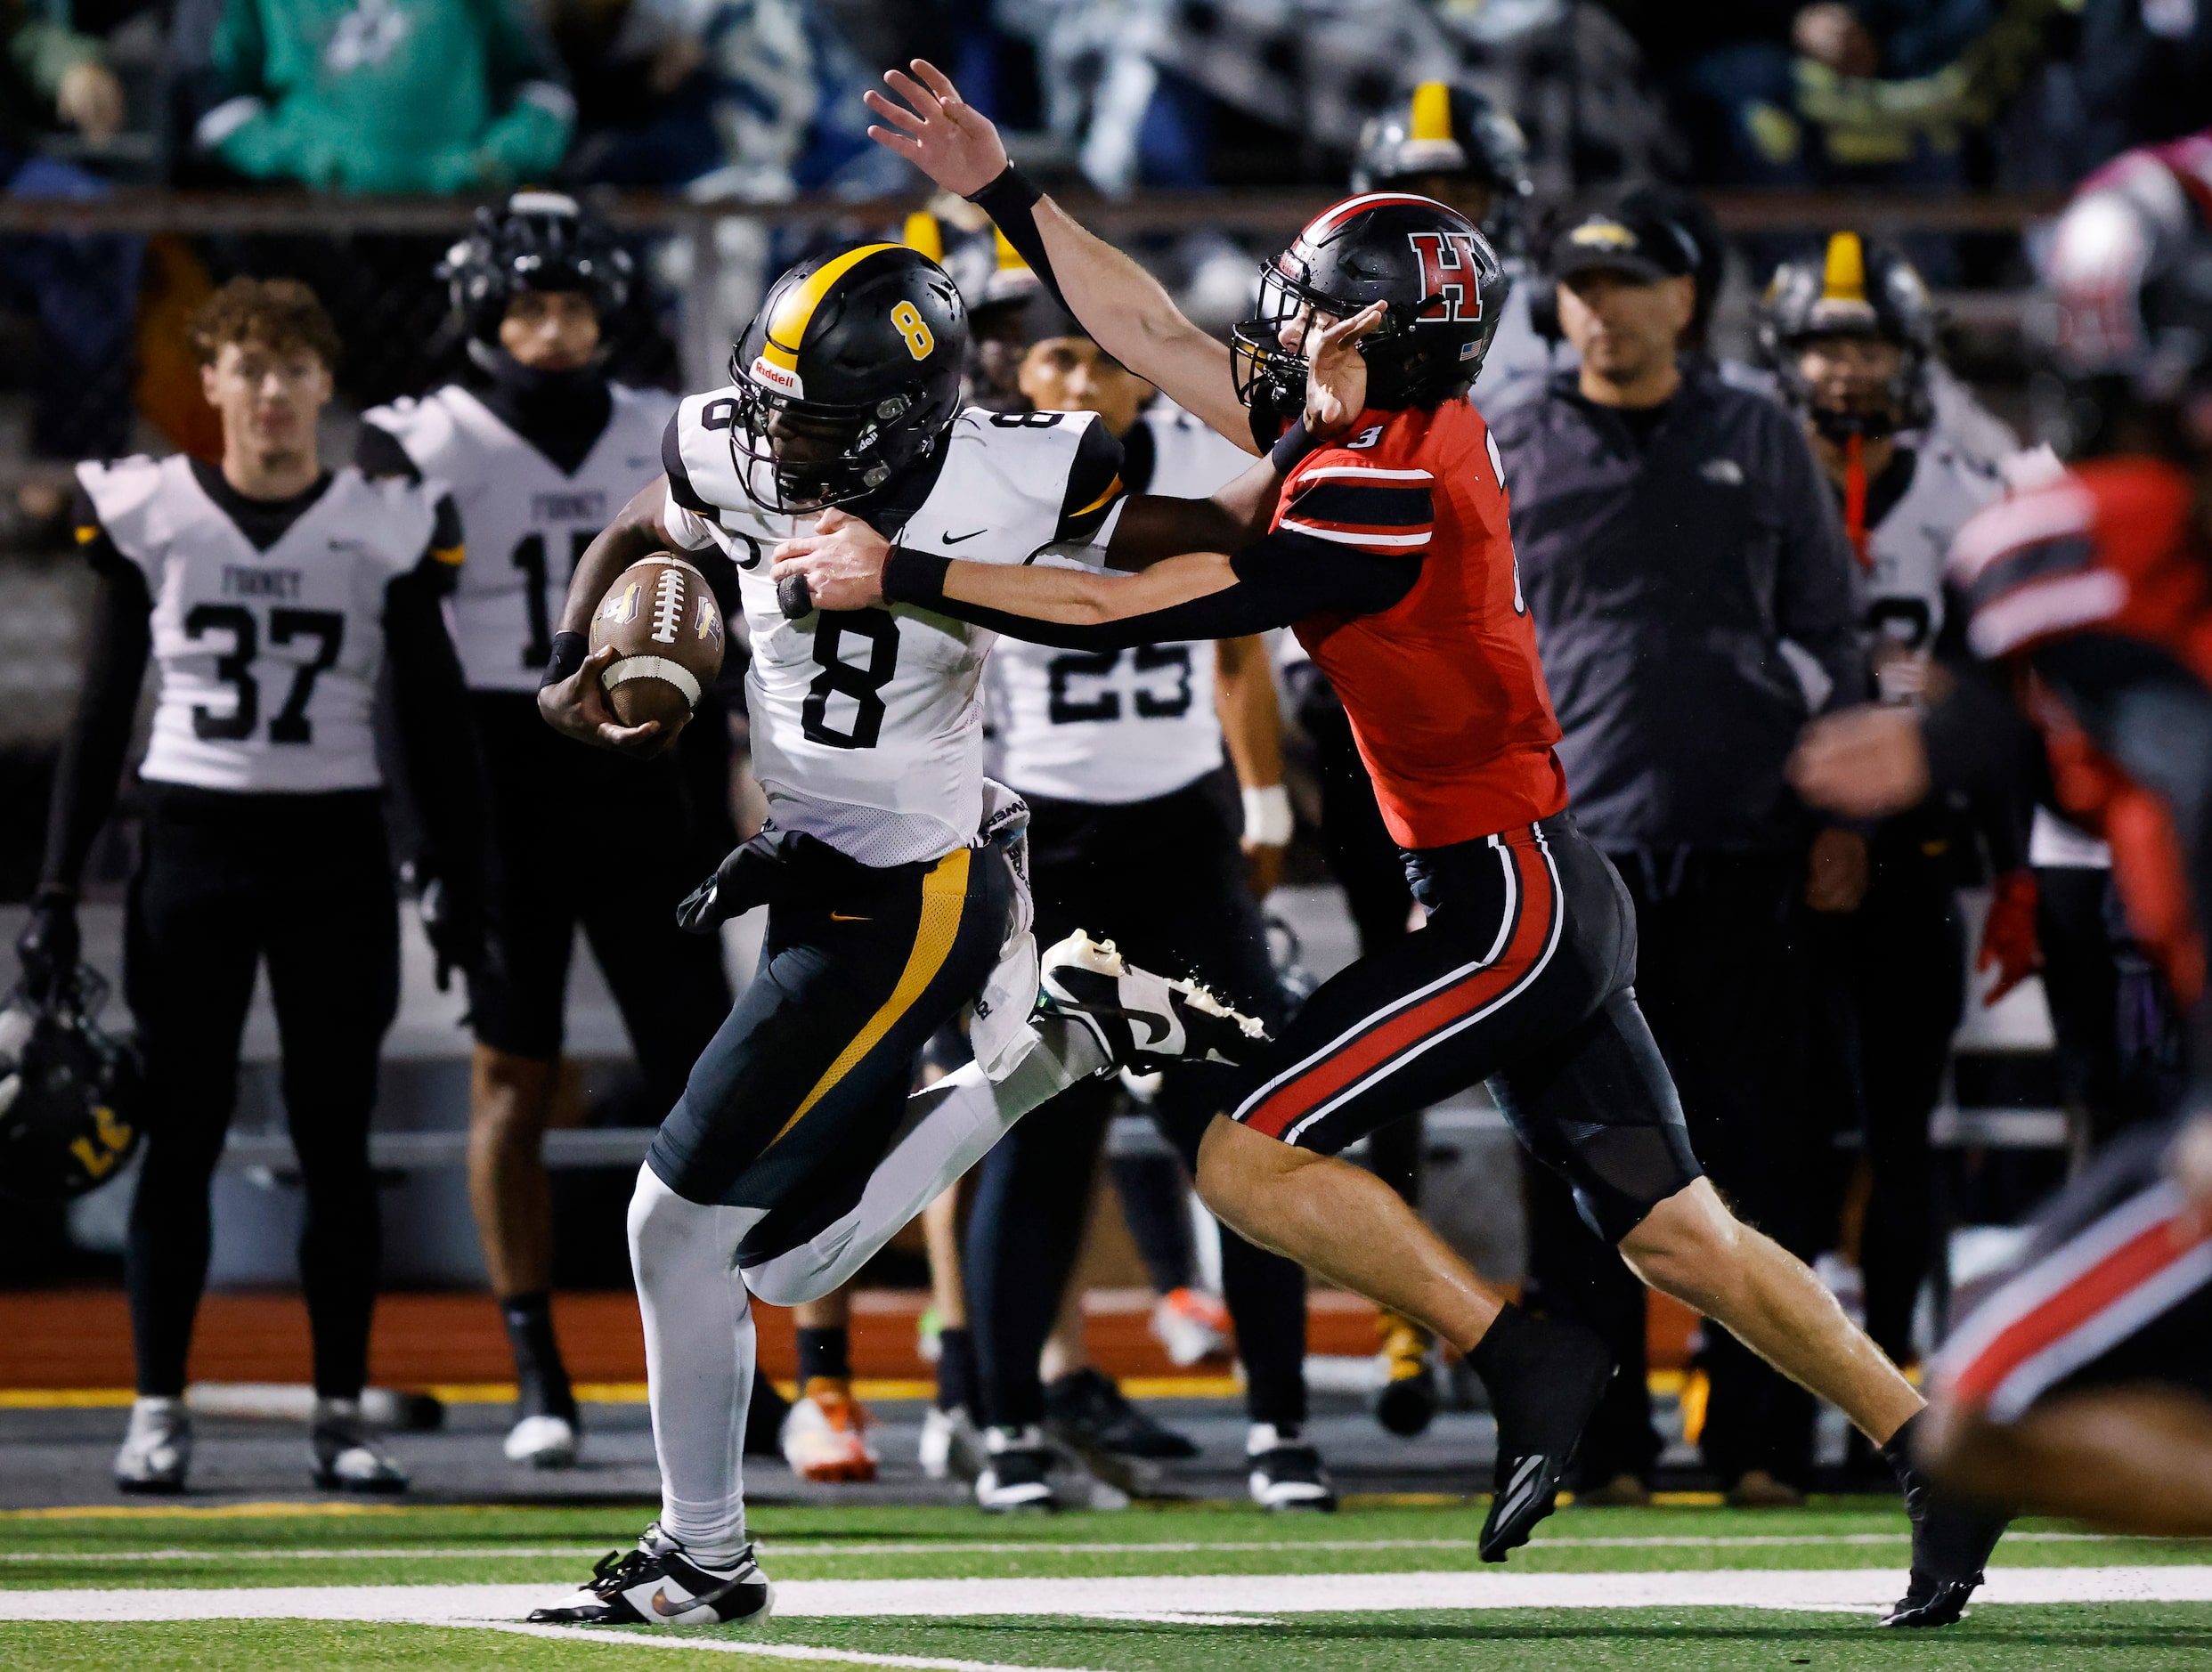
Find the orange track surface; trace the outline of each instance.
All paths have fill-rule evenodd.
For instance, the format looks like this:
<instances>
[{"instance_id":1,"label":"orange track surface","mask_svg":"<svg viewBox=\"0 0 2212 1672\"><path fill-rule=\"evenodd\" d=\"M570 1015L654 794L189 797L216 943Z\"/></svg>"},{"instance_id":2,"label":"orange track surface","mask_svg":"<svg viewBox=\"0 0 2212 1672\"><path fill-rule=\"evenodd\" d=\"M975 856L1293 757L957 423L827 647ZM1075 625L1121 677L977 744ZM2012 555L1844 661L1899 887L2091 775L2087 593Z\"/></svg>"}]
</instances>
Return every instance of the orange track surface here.
<instances>
[{"instance_id":1,"label":"orange track surface","mask_svg":"<svg viewBox=\"0 0 2212 1672\"><path fill-rule=\"evenodd\" d=\"M124 1388L133 1382L127 1312L119 1292L90 1290L0 1294L0 1388ZM386 1295L378 1303L370 1356L371 1378L377 1384L400 1387L504 1382L513 1372L498 1311L485 1295L409 1294ZM309 1344L305 1306L290 1294L218 1294L203 1302L190 1370L192 1381L298 1383L309 1378ZM644 1379L643 1346L634 1297L622 1292L557 1295L556 1321L572 1376L580 1383L636 1382ZM916 1353L916 1320L925 1300L917 1291L874 1291L856 1295L851 1345L855 1373L868 1379L927 1378L931 1372ZM1149 1296L1134 1291L1093 1291L1086 1310L1089 1343L1099 1363L1117 1376L1163 1376L1221 1371L1218 1364L1177 1372L1147 1331ZM1373 1308L1352 1295L1324 1290L1309 1300L1309 1351L1329 1354L1366 1354L1377 1347ZM762 1368L774 1377L788 1377L795 1371L795 1347L789 1311L756 1303ZM1653 1308L1651 1343L1654 1368L1679 1368L1684 1361L1690 1315L1669 1302Z\"/></svg>"}]
</instances>

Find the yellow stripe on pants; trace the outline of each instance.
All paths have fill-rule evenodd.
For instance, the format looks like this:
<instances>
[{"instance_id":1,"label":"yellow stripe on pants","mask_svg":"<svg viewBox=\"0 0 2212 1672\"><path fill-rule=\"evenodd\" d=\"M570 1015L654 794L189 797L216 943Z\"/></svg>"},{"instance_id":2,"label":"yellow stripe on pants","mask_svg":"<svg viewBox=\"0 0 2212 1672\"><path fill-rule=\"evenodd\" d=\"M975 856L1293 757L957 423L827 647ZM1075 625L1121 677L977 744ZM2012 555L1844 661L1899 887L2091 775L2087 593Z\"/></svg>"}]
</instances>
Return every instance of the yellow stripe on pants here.
<instances>
[{"instance_id":1,"label":"yellow stripe on pants","mask_svg":"<svg viewBox=\"0 0 2212 1672\"><path fill-rule=\"evenodd\" d=\"M930 986L954 947L964 913L972 851L963 847L941 857L922 880L923 903L914 946L892 994L841 1052L769 1144L778 1141L849 1073L863 1060Z\"/></svg>"}]
</instances>

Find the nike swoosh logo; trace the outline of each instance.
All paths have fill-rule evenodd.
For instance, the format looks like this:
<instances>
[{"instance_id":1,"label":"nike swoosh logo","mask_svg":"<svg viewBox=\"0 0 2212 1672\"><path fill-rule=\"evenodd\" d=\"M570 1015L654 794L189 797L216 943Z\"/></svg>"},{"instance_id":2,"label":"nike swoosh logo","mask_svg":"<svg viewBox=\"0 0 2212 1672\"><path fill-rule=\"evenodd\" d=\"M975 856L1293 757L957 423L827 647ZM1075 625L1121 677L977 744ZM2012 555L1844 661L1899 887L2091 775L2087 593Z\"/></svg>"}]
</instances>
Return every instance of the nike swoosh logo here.
<instances>
[{"instance_id":1,"label":"nike swoosh logo","mask_svg":"<svg viewBox=\"0 0 2212 1672\"><path fill-rule=\"evenodd\" d=\"M969 533L956 537L947 532L940 532L940 541L947 546L964 542L980 536L987 530L978 530Z\"/></svg>"},{"instance_id":2,"label":"nike swoosh logo","mask_svg":"<svg viewBox=\"0 0 2212 1672\"><path fill-rule=\"evenodd\" d=\"M833 921L859 922L873 921L869 916L846 914L832 912L830 915Z\"/></svg>"},{"instance_id":3,"label":"nike swoosh logo","mask_svg":"<svg viewBox=\"0 0 2212 1672\"><path fill-rule=\"evenodd\" d=\"M663 1618L674 1618L688 1611L696 1605L699 1599L688 1599L671 1604L666 1597L664 1588L656 1588L648 1603L655 1613Z\"/></svg>"}]
</instances>

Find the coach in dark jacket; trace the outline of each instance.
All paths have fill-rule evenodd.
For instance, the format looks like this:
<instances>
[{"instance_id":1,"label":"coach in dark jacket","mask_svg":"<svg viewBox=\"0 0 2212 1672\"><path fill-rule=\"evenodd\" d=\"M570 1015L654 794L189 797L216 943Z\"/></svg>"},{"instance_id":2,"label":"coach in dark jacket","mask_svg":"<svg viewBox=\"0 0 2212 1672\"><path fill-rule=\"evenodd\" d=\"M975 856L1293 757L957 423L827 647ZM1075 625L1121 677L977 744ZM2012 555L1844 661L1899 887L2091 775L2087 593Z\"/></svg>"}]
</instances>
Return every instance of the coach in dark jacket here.
<instances>
[{"instance_id":1,"label":"coach in dark jacket","mask_svg":"<svg viewBox=\"0 0 2212 1672\"><path fill-rule=\"evenodd\" d=\"M1724 383L1702 359L1678 352L1694 311L1696 246L1657 202L1632 192L1614 213L1589 216L1553 244L1561 326L1582 356L1582 368L1497 418L1524 596L1537 624L1577 822L1618 867L1638 909L1639 999L1676 1080L1701 1160L1741 1214L1802 1258L1819 1252L1818 1132L1805 1098L1803 910L1851 910L1865 885L1865 845L1849 831L1818 830L1785 783L1785 762L1812 711L1859 695L1866 676L1854 622L1852 555L1801 432L1778 403ZM1618 1261L1575 1222L1563 1191L1531 1177L1532 1286L1541 1304L1603 1328L1623 1360L1611 1404L1584 1440L1580 1490L1631 1501L1647 1487L1655 1448L1645 1392L1642 1297ZM1786 1501L1810 1471L1811 1399L1709 1325L1704 1360L1712 1385L1703 1442L1707 1462L1743 1502Z\"/></svg>"}]
</instances>

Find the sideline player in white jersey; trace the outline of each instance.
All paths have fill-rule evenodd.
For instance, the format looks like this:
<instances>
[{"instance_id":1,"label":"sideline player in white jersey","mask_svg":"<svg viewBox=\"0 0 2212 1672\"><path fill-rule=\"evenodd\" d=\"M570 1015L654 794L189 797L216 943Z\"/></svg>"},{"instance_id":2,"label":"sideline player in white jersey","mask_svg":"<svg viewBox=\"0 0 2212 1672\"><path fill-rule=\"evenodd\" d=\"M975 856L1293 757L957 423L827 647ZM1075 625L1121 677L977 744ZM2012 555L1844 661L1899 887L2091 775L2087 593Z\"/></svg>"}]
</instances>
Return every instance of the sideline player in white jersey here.
<instances>
[{"instance_id":1,"label":"sideline player in white jersey","mask_svg":"<svg viewBox=\"0 0 2212 1672\"><path fill-rule=\"evenodd\" d=\"M1255 894L1271 887L1289 829L1273 683L1262 641L1249 637L1082 653L1004 639L988 663L993 773L1029 801L1030 873L1039 933L1050 941L1088 921L1115 924L1124 952L1152 967L1205 970L1239 1008L1278 1027L1285 1012ZM1092 1182L1115 1099L1110 1083L1087 1082L1017 1128L979 1166L965 1248L985 1463L974 1487L982 1508L1009 1510L1053 1501L1045 1427L1109 1473L1142 1471L1126 1460L1194 1457L1197 1448L1126 1402L1111 1379L1078 1356L1045 1383L1038 1364L1080 1250ZM1292 1262L1224 1232L1221 1277L1247 1378L1248 1483L1268 1508L1333 1508L1334 1495L1318 1456L1306 1440L1305 1274ZM1197 497L1238 477L1250 462L1238 449L1169 402L1144 405L1152 389L1073 331L1033 344L1021 369L1021 391L1042 410L1090 411L1123 442L1123 484L1134 491ZM1187 1167L1224 1092L1219 1070L1194 1065L1168 1071L1149 1110Z\"/></svg>"},{"instance_id":2,"label":"sideline player in white jersey","mask_svg":"<svg viewBox=\"0 0 2212 1672\"><path fill-rule=\"evenodd\" d=\"M1996 467L1970 456L1935 428L1929 379L1938 354L1934 311L1919 273L1898 255L1846 230L1833 234L1820 260L1785 264L1772 277L1759 314L1760 345L1836 492L1860 567L1864 625L1882 701L1915 706L1926 702L1935 643L1945 624L1944 563L1959 528L2006 490ZM1986 809L1976 818L1936 799L1882 821L1869 836L1869 882L1860 906L1832 923L1823 958L1855 1023L1857 1077L1871 1183L1861 1243L1866 1331L1897 1363L1913 1357L1912 1322L1916 1297L1941 1246L1928 1133L1964 1001L1964 929L1956 890L1980 877L1979 835L1987 836L1998 894L1983 943L1982 962L2005 964L1999 994L2029 974L2034 949L2034 893L2018 821L2008 809Z\"/></svg>"},{"instance_id":3,"label":"sideline player in white jersey","mask_svg":"<svg viewBox=\"0 0 2212 1672\"><path fill-rule=\"evenodd\" d=\"M696 1066L641 1168L629 1224L643 1318L663 1510L633 1552L604 1561L582 1595L533 1619L679 1625L758 1619L770 1597L745 1538L738 1446L755 1355L750 1295L788 1305L827 1295L982 1155L1023 1112L1106 1067L1247 1055L1243 1022L1074 937L1042 960L1051 1005L1033 1017L1039 979L1017 843L1026 808L983 776L980 678L994 636L929 612L890 607L817 613L771 580L770 550L801 531L863 519L912 543L1017 565L1062 545L1118 558L1245 539L1281 476L1259 465L1211 501L1133 499L1121 491L1119 445L1088 416L959 410L968 334L958 290L934 262L900 245L870 243L806 262L778 279L734 352L730 386L684 400L663 442L664 476L638 495L582 556L558 624L540 706L555 728L588 742L651 751L666 743L655 727L614 725L597 686L610 653L588 654L585 628L614 577L652 551L677 548L735 578L752 644L746 698L770 823L686 904L687 921L704 927L761 902L770 913L760 970ZM937 1028L969 1005L976 1060L909 1099L915 1059Z\"/></svg>"},{"instance_id":4,"label":"sideline player in white jersey","mask_svg":"<svg viewBox=\"0 0 2212 1672\"><path fill-rule=\"evenodd\" d=\"M125 1491L183 1490L192 1441L183 1401L187 1358L210 1250L209 1187L235 1101L239 1048L257 968L265 959L281 1038L282 1095L305 1195L299 1259L313 1348L312 1443L317 1484L367 1492L401 1490L407 1478L363 1426L360 1409L379 1259L379 1215L367 1144L381 1041L398 1005L400 943L371 720L378 681L388 664L403 752L451 880L456 934L478 919L480 818L459 670L439 606L462 556L454 514L440 486L321 467L315 426L340 347L335 328L304 284L235 279L211 297L191 328L206 396L223 421L220 467L180 455L80 465L77 540L99 581L86 685L56 779L42 883L21 952L34 989L76 969L75 897L87 851L115 803L145 668L159 670L152 735L139 771L145 833L126 917L125 986L145 1065L146 1147L125 1250L139 1394L114 1473Z\"/></svg>"},{"instance_id":5,"label":"sideline player in white jersey","mask_svg":"<svg viewBox=\"0 0 2212 1672\"><path fill-rule=\"evenodd\" d=\"M679 930L672 912L695 876L736 840L728 808L728 735L716 702L669 759L645 761L568 747L541 722L534 697L550 653L551 625L577 556L654 472L673 398L613 383L606 373L603 328L628 300L631 263L604 226L564 195L525 191L479 219L443 265L471 366L466 378L365 414L357 459L369 470L442 480L451 491L469 552L448 606L484 758L490 819L488 957L468 974L473 1060L468 1185L484 1257L513 1352L519 1397L506 1456L539 1467L567 1467L577 1457L580 1420L551 1318L552 1201L541 1147L558 1088L568 965L580 926L621 1010L653 1108L667 1108L732 1002L718 942ZM587 840L548 840L556 819Z\"/></svg>"}]
</instances>

